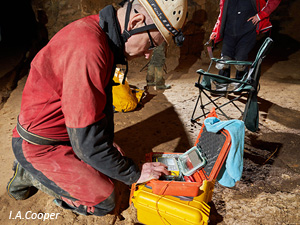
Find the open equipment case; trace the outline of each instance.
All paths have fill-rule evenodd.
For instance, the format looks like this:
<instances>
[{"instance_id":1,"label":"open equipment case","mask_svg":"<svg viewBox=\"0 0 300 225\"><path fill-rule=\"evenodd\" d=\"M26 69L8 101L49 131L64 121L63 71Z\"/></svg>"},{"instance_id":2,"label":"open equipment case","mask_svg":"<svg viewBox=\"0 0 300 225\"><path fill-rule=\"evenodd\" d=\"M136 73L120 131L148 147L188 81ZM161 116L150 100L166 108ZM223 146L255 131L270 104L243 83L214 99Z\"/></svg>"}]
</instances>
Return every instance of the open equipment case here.
<instances>
[{"instance_id":1,"label":"open equipment case","mask_svg":"<svg viewBox=\"0 0 300 225\"><path fill-rule=\"evenodd\" d=\"M154 152L146 154L146 162L159 161L166 164L171 172L169 176L162 177L158 180L151 180L143 184L133 184L131 188L130 201L130 205L132 202L137 210L137 218L141 223L149 225L163 225L167 224L178 225L203 225L208 224L210 211L210 206L207 204L211 201L216 178L225 161L231 146L231 138L229 132L224 129L217 133L208 132L203 124L193 147L185 153L178 153ZM214 110L206 117L217 117ZM185 174L181 173L186 169Z\"/></svg>"}]
</instances>

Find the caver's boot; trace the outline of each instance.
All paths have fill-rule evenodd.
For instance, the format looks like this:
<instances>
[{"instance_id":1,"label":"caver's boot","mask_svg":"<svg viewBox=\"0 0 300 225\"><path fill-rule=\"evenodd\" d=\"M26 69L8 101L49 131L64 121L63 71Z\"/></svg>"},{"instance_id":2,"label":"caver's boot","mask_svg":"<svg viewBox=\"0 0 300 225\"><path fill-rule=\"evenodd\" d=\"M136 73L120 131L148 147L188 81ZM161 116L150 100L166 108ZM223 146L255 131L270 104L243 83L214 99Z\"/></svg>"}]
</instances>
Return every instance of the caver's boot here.
<instances>
[{"instance_id":1,"label":"caver's boot","mask_svg":"<svg viewBox=\"0 0 300 225\"><path fill-rule=\"evenodd\" d=\"M236 79L241 80L248 71L248 68L246 66L240 65L235 65L236 71Z\"/></svg>"},{"instance_id":2,"label":"caver's boot","mask_svg":"<svg viewBox=\"0 0 300 225\"><path fill-rule=\"evenodd\" d=\"M34 188L31 182L31 175L15 160L13 164L13 168L14 174L12 178L10 180L7 185L7 191L10 197L11 197L17 200L23 200L28 198L30 193L30 189Z\"/></svg>"},{"instance_id":3,"label":"caver's boot","mask_svg":"<svg viewBox=\"0 0 300 225\"><path fill-rule=\"evenodd\" d=\"M47 194L57 198L59 196L35 179L33 177L30 173L23 168L17 160L15 160L13 164L13 168L14 174L12 178L10 180L7 185L7 191L10 197L11 197L17 200L24 200L28 198L30 194L36 192L38 188L39 189Z\"/></svg>"},{"instance_id":4,"label":"caver's boot","mask_svg":"<svg viewBox=\"0 0 300 225\"><path fill-rule=\"evenodd\" d=\"M161 90L166 89L170 89L171 87L171 85L166 85L165 83L165 79L163 78L164 72L163 67L155 67L155 75L156 85L156 89Z\"/></svg>"},{"instance_id":5,"label":"caver's boot","mask_svg":"<svg viewBox=\"0 0 300 225\"><path fill-rule=\"evenodd\" d=\"M146 79L147 83L147 86L155 86L155 66L151 64L149 64L148 67Z\"/></svg>"}]
</instances>

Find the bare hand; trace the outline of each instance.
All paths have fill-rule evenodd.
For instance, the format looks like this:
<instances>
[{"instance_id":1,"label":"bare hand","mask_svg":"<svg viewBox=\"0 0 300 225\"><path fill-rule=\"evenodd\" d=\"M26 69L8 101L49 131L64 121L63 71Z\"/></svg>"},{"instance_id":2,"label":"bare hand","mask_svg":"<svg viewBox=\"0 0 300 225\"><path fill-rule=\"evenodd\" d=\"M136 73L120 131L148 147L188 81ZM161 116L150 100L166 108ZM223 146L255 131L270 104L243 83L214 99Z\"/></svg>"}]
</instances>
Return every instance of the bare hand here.
<instances>
[{"instance_id":1,"label":"bare hand","mask_svg":"<svg viewBox=\"0 0 300 225\"><path fill-rule=\"evenodd\" d=\"M217 33L213 32L212 32L210 36L210 39L209 41L210 43L213 39L214 41L217 35Z\"/></svg>"},{"instance_id":2,"label":"bare hand","mask_svg":"<svg viewBox=\"0 0 300 225\"><path fill-rule=\"evenodd\" d=\"M249 18L247 21L248 23L250 21L255 25L260 21L257 15L254 16Z\"/></svg>"},{"instance_id":3,"label":"bare hand","mask_svg":"<svg viewBox=\"0 0 300 225\"><path fill-rule=\"evenodd\" d=\"M141 175L137 183L143 183L148 181L152 179L159 179L160 176L164 174L166 175L170 174L169 173L167 169L167 166L159 162L151 162L143 164L142 168Z\"/></svg>"}]
</instances>

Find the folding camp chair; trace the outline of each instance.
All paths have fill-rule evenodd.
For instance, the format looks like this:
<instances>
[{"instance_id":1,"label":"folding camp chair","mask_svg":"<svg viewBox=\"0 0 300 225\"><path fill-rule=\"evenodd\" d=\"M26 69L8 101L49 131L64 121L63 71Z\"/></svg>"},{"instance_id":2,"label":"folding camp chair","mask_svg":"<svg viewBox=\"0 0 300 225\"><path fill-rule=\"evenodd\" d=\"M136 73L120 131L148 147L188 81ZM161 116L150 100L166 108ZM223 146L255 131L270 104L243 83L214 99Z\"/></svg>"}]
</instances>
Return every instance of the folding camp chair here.
<instances>
[{"instance_id":1,"label":"folding camp chair","mask_svg":"<svg viewBox=\"0 0 300 225\"><path fill-rule=\"evenodd\" d=\"M268 53L273 42L273 40L268 37L261 46L253 62L247 61L225 60L212 58L209 67L207 71L200 69L196 72L199 74L198 82L194 84L199 90L199 94L190 121L195 122L209 113L210 108L206 107L211 104L224 116L228 119L230 119L221 108L229 104L231 104L238 109L242 116L242 119L245 123L247 129L254 132L258 130L258 122L259 116L258 111L257 94L259 90L259 81L261 73L261 65L262 61ZM241 80L230 78L215 74L209 73L209 69L213 63L218 63L230 65L243 65L249 67L248 71ZM247 98L244 110L243 110L235 103L243 97ZM218 106L216 102L222 98L227 98L226 102ZM203 104L202 93L208 98L208 103ZM197 117L194 116L198 108L200 108L201 115ZM235 94L235 96L229 96L229 94ZM209 92L212 95L208 95Z\"/></svg>"}]
</instances>

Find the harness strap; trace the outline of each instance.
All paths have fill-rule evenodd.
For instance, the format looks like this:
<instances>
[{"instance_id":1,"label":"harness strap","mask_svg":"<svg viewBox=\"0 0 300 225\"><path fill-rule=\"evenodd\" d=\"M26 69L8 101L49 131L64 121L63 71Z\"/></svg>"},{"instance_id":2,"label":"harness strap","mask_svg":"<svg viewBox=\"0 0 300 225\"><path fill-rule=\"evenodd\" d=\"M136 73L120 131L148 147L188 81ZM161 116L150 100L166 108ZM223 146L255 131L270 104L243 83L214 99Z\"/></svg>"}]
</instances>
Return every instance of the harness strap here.
<instances>
[{"instance_id":1,"label":"harness strap","mask_svg":"<svg viewBox=\"0 0 300 225\"><path fill-rule=\"evenodd\" d=\"M37 145L71 145L69 141L64 141L48 138L40 136L36 134L32 133L28 131L20 125L19 120L19 118L17 118L17 131L21 138L26 141L32 144Z\"/></svg>"}]
</instances>

